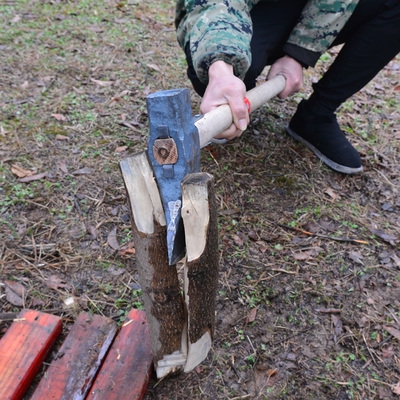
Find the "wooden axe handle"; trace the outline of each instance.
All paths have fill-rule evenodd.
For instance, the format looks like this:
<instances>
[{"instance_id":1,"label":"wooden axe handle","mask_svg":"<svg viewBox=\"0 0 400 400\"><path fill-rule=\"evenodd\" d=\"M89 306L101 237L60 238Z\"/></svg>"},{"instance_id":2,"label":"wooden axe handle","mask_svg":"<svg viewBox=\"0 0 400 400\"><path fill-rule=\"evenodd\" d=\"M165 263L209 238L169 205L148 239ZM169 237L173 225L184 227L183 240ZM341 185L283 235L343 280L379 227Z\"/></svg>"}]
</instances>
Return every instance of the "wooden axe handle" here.
<instances>
[{"instance_id":1,"label":"wooden axe handle","mask_svg":"<svg viewBox=\"0 0 400 400\"><path fill-rule=\"evenodd\" d=\"M202 148L208 144L210 140L228 128L233 123L233 117L229 105L223 105L205 114L202 118L195 122L195 125L199 131L200 141L200 147ZM273 97L281 92L285 87L285 79L282 75L278 75L273 78L247 92L246 96L250 103L250 112L254 111Z\"/></svg>"}]
</instances>

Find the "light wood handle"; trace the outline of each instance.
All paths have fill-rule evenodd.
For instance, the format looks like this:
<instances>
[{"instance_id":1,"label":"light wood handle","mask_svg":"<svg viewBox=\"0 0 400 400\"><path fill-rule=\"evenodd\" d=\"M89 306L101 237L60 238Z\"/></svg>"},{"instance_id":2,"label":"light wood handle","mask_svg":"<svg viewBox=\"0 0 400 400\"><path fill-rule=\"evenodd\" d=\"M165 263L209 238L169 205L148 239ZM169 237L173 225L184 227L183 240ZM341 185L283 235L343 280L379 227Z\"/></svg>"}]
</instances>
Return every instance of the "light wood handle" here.
<instances>
[{"instance_id":1,"label":"light wood handle","mask_svg":"<svg viewBox=\"0 0 400 400\"><path fill-rule=\"evenodd\" d=\"M233 123L233 117L229 105L223 105L205 114L202 118L195 122L195 124L199 132L200 140L200 147L202 148L208 144L210 140L228 128ZM251 105L250 112L254 111L273 97L280 93L285 87L285 79L282 75L278 75L273 78L247 92L246 96Z\"/></svg>"}]
</instances>

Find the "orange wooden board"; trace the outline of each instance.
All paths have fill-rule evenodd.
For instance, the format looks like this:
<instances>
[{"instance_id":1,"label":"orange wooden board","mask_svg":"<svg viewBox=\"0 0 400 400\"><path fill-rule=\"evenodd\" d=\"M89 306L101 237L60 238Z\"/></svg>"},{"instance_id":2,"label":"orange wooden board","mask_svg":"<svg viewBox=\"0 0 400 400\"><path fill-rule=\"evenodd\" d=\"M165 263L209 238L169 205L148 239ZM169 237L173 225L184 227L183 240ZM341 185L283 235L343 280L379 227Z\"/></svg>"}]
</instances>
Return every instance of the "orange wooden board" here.
<instances>
[{"instance_id":1,"label":"orange wooden board","mask_svg":"<svg viewBox=\"0 0 400 400\"><path fill-rule=\"evenodd\" d=\"M117 331L116 323L111 319L97 315L93 315L81 312L55 358L38 385L30 400L84 399L90 388L96 374L114 338Z\"/></svg>"},{"instance_id":2,"label":"orange wooden board","mask_svg":"<svg viewBox=\"0 0 400 400\"><path fill-rule=\"evenodd\" d=\"M35 377L41 366L43 361L62 331L62 323L60 317L32 310L23 310L7 331L0 341L0 399L5 400L13 400L22 399Z\"/></svg>"},{"instance_id":3,"label":"orange wooden board","mask_svg":"<svg viewBox=\"0 0 400 400\"><path fill-rule=\"evenodd\" d=\"M152 370L152 359L150 339L145 312L136 310L131 310L112 346L87 397L88 400L135 400L142 399L146 391Z\"/></svg>"}]
</instances>

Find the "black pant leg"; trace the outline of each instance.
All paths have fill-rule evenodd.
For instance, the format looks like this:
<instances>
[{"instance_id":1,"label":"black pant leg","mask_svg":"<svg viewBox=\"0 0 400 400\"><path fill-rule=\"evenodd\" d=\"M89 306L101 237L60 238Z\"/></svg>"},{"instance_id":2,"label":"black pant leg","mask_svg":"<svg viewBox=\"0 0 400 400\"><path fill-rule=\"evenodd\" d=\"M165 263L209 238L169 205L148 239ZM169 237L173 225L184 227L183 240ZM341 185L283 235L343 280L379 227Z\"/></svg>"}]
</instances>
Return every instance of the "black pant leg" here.
<instances>
[{"instance_id":1,"label":"black pant leg","mask_svg":"<svg viewBox=\"0 0 400 400\"><path fill-rule=\"evenodd\" d=\"M332 113L346 100L361 89L388 63L400 52L400 0L361 0L354 13L336 40L335 44L344 42L344 45L333 63L323 76L320 81L313 85L314 91L307 103L311 109L319 113Z\"/></svg>"}]
</instances>

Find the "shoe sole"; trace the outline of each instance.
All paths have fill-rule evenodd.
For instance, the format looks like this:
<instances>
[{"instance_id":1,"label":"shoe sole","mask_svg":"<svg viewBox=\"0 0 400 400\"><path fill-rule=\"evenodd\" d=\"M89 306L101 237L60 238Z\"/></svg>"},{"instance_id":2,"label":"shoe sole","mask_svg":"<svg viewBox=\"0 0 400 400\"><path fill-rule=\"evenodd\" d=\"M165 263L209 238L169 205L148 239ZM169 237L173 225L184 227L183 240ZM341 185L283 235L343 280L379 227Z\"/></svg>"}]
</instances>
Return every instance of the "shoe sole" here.
<instances>
[{"instance_id":1,"label":"shoe sole","mask_svg":"<svg viewBox=\"0 0 400 400\"><path fill-rule=\"evenodd\" d=\"M300 142L304 144L322 161L328 166L332 169L338 172L345 174L356 174L363 171L363 167L354 168L341 165L333 161L320 152L317 148L303 138L297 134L287 125L286 129L289 135Z\"/></svg>"}]
</instances>

